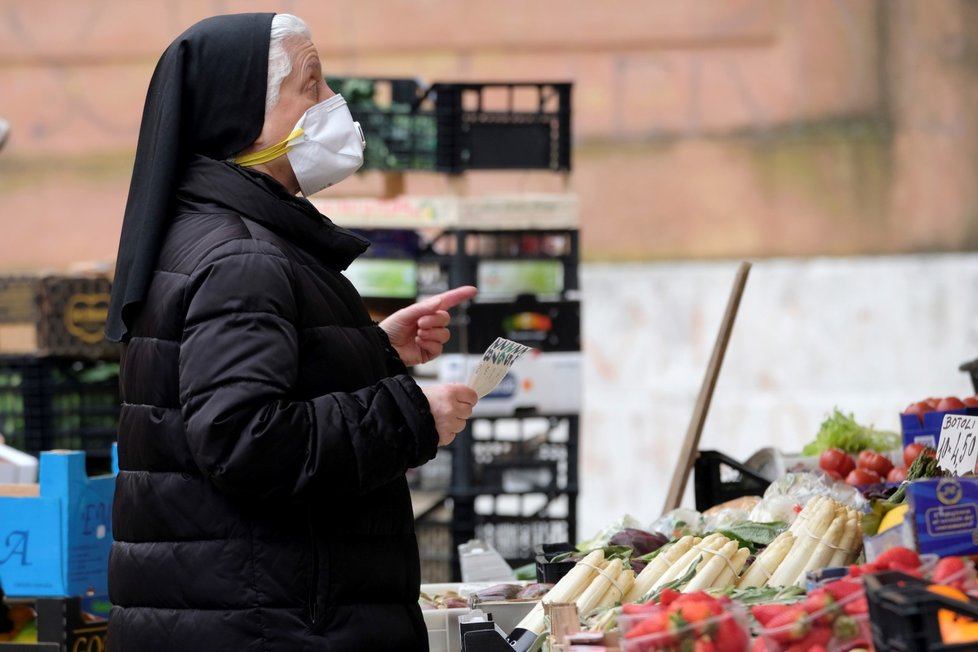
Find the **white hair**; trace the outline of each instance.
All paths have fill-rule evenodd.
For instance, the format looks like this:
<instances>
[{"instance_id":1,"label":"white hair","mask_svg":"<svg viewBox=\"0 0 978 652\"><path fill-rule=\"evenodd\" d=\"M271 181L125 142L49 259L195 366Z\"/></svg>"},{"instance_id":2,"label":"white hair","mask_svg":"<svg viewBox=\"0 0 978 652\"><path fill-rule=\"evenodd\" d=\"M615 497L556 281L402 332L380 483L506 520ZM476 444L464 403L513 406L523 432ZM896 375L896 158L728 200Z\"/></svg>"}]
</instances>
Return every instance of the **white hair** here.
<instances>
[{"instance_id":1,"label":"white hair","mask_svg":"<svg viewBox=\"0 0 978 652\"><path fill-rule=\"evenodd\" d=\"M292 71L292 53L286 49L285 42L296 37L300 37L311 40L311 35L307 25L302 19L290 14L276 14L271 21L266 98L265 108L266 114L274 108L279 100L280 88L283 81Z\"/></svg>"}]
</instances>

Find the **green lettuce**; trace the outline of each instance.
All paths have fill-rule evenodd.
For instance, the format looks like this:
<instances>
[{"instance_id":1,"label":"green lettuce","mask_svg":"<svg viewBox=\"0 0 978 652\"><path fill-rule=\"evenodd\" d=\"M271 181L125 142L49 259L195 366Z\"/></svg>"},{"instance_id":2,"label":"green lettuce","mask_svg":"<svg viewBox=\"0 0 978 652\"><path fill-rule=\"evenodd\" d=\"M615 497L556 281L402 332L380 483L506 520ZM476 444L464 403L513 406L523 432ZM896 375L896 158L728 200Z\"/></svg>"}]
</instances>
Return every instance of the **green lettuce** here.
<instances>
[{"instance_id":1,"label":"green lettuce","mask_svg":"<svg viewBox=\"0 0 978 652\"><path fill-rule=\"evenodd\" d=\"M849 453L855 453L868 449L882 452L896 449L901 447L901 438L899 434L894 432L877 430L869 426L862 426L856 422L853 415L841 412L838 408L834 408L833 413L823 421L814 441L804 447L802 453L807 456L816 456L828 448L838 448Z\"/></svg>"}]
</instances>

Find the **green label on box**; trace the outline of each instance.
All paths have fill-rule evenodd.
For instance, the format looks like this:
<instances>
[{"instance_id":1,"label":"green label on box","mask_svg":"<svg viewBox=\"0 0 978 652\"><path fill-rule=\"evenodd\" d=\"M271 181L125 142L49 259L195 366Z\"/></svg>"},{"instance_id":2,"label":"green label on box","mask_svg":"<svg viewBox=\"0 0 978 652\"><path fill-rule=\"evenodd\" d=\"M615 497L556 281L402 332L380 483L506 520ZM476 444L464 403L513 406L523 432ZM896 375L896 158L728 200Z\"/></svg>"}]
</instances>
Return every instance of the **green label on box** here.
<instances>
[{"instance_id":1,"label":"green label on box","mask_svg":"<svg viewBox=\"0 0 978 652\"><path fill-rule=\"evenodd\" d=\"M412 260L399 260L362 258L355 261L346 271L346 275L363 297L388 298L414 298L417 294L417 263Z\"/></svg>"},{"instance_id":2,"label":"green label on box","mask_svg":"<svg viewBox=\"0 0 978 652\"><path fill-rule=\"evenodd\" d=\"M478 263L477 282L481 297L498 296L507 296L519 294L528 294L551 295L560 293L563 289L563 268L560 261L552 260L506 261L492 260Z\"/></svg>"}]
</instances>

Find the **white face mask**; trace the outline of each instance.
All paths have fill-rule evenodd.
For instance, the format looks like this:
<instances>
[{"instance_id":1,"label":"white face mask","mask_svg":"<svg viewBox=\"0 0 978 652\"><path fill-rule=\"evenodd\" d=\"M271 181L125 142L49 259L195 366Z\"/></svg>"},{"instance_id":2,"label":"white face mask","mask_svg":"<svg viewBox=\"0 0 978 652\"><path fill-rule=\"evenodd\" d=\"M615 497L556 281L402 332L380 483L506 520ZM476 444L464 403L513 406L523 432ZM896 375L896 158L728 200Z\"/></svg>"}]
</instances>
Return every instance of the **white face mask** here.
<instances>
[{"instance_id":1,"label":"white face mask","mask_svg":"<svg viewBox=\"0 0 978 652\"><path fill-rule=\"evenodd\" d=\"M362 166L365 141L360 125L353 120L344 98L338 94L309 108L298 121L295 128L286 140L263 150L237 158L235 162L245 167L265 163L286 154L304 196L308 197L347 178Z\"/></svg>"}]
</instances>

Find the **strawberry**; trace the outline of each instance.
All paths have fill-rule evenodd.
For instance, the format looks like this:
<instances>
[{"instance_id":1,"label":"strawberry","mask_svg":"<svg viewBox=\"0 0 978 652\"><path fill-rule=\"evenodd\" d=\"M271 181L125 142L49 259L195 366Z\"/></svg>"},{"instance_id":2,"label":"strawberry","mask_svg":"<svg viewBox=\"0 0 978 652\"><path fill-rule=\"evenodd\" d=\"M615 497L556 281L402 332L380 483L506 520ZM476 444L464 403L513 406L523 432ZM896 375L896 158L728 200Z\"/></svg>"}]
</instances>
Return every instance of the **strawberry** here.
<instances>
[{"instance_id":1,"label":"strawberry","mask_svg":"<svg viewBox=\"0 0 978 652\"><path fill-rule=\"evenodd\" d=\"M728 616L721 619L716 632L713 636L716 652L742 652L747 649L749 640L747 632L744 629L733 617Z\"/></svg>"},{"instance_id":2,"label":"strawberry","mask_svg":"<svg viewBox=\"0 0 978 652\"><path fill-rule=\"evenodd\" d=\"M750 652L769 652L769 648L766 641L763 637L759 637L754 640Z\"/></svg>"},{"instance_id":3,"label":"strawberry","mask_svg":"<svg viewBox=\"0 0 978 652\"><path fill-rule=\"evenodd\" d=\"M763 627L768 628L772 619L790 609L790 605L778 604L756 604L751 607L751 612L753 616Z\"/></svg>"},{"instance_id":4,"label":"strawberry","mask_svg":"<svg viewBox=\"0 0 978 652\"><path fill-rule=\"evenodd\" d=\"M701 638L696 640L692 648L692 652L717 652L717 648L713 641L707 638Z\"/></svg>"},{"instance_id":5,"label":"strawberry","mask_svg":"<svg viewBox=\"0 0 978 652\"><path fill-rule=\"evenodd\" d=\"M791 645L784 652L808 652L813 646L822 646L827 645L833 636L833 632L831 628L825 627L815 627L802 639Z\"/></svg>"},{"instance_id":6,"label":"strawberry","mask_svg":"<svg viewBox=\"0 0 978 652\"><path fill-rule=\"evenodd\" d=\"M861 596L847 603L843 606L843 610L846 614L853 615L860 615L868 613L868 603L865 596Z\"/></svg>"},{"instance_id":7,"label":"strawberry","mask_svg":"<svg viewBox=\"0 0 978 652\"><path fill-rule=\"evenodd\" d=\"M827 584L824 587L829 594L838 602L852 594L862 592L864 589L862 582L858 580L845 579Z\"/></svg>"},{"instance_id":8,"label":"strawberry","mask_svg":"<svg viewBox=\"0 0 978 652\"><path fill-rule=\"evenodd\" d=\"M886 550L882 553L874 560L874 564L881 569L892 569L895 564L904 568L919 568L920 564L920 559L917 552L901 546L896 546Z\"/></svg>"},{"instance_id":9,"label":"strawberry","mask_svg":"<svg viewBox=\"0 0 978 652\"><path fill-rule=\"evenodd\" d=\"M836 611L835 606L835 599L822 587L811 592L802 604L803 607L809 615L818 614L817 624L829 624L834 617Z\"/></svg>"},{"instance_id":10,"label":"strawberry","mask_svg":"<svg viewBox=\"0 0 978 652\"><path fill-rule=\"evenodd\" d=\"M660 633L667 630L669 622L669 615L664 611L657 611L652 613L646 618L636 625L625 634L625 638L629 639L652 634Z\"/></svg>"},{"instance_id":11,"label":"strawberry","mask_svg":"<svg viewBox=\"0 0 978 652\"><path fill-rule=\"evenodd\" d=\"M848 641L859 635L860 631L860 625L853 617L846 615L841 615L835 621L831 630L834 637L842 641Z\"/></svg>"},{"instance_id":12,"label":"strawberry","mask_svg":"<svg viewBox=\"0 0 978 652\"><path fill-rule=\"evenodd\" d=\"M697 636L704 634L705 630L706 621L712 618L713 614L709 605L703 602L690 602L683 604L677 602L669 607L669 613L673 615L674 621L678 623L680 618L684 624L692 624L694 627L694 631Z\"/></svg>"},{"instance_id":13,"label":"strawberry","mask_svg":"<svg viewBox=\"0 0 978 652\"><path fill-rule=\"evenodd\" d=\"M637 615L651 612L659 609L659 606L651 602L645 603L627 603L622 606L622 613L626 615Z\"/></svg>"},{"instance_id":14,"label":"strawberry","mask_svg":"<svg viewBox=\"0 0 978 652\"><path fill-rule=\"evenodd\" d=\"M792 605L786 611L771 619L767 628L772 631L767 633L771 638L780 643L791 643L801 640L808 632L810 625L805 610L800 606Z\"/></svg>"},{"instance_id":15,"label":"strawberry","mask_svg":"<svg viewBox=\"0 0 978 652\"><path fill-rule=\"evenodd\" d=\"M669 588L663 588L659 594L658 599L658 603L664 606L668 606L683 594Z\"/></svg>"},{"instance_id":16,"label":"strawberry","mask_svg":"<svg viewBox=\"0 0 978 652\"><path fill-rule=\"evenodd\" d=\"M932 576L932 582L939 584L945 584L964 590L966 565L962 557L946 557L939 560L934 569Z\"/></svg>"}]
</instances>

